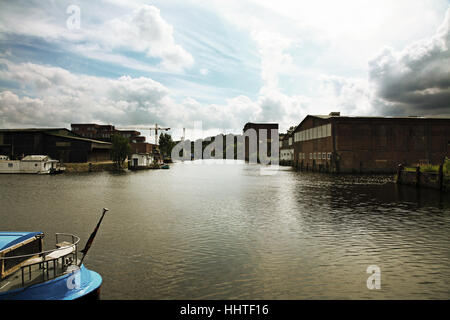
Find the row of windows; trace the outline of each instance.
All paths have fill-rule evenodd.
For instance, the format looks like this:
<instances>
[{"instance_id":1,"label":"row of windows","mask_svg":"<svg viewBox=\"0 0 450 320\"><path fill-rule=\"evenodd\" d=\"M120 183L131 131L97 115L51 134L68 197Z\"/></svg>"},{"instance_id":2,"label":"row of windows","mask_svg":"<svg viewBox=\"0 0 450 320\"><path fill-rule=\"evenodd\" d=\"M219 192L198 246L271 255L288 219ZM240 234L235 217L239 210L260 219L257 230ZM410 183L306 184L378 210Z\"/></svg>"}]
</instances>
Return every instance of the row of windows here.
<instances>
[{"instance_id":1,"label":"row of windows","mask_svg":"<svg viewBox=\"0 0 450 320\"><path fill-rule=\"evenodd\" d=\"M294 153L291 151L281 151L280 154L282 156L290 156Z\"/></svg>"},{"instance_id":2,"label":"row of windows","mask_svg":"<svg viewBox=\"0 0 450 320\"><path fill-rule=\"evenodd\" d=\"M306 141L323 138L332 136L331 135L331 124L327 124L327 125L320 126L305 130L295 133L294 138L294 142L299 142Z\"/></svg>"},{"instance_id":3,"label":"row of windows","mask_svg":"<svg viewBox=\"0 0 450 320\"><path fill-rule=\"evenodd\" d=\"M323 153L317 152L319 153L309 153L309 159L312 160L330 160L331 158L331 153L321 152ZM303 153L299 153L299 159L302 160L306 160L307 154Z\"/></svg>"}]
</instances>

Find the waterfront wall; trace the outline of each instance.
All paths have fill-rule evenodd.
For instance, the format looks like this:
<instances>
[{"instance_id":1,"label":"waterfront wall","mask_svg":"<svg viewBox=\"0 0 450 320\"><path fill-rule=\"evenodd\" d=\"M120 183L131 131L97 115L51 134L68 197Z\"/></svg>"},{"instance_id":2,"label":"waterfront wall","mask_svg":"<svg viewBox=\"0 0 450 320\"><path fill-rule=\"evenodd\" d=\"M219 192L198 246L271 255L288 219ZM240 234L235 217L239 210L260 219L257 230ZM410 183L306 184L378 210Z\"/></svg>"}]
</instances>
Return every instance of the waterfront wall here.
<instances>
[{"instance_id":1,"label":"waterfront wall","mask_svg":"<svg viewBox=\"0 0 450 320\"><path fill-rule=\"evenodd\" d=\"M398 170L396 176L396 181L398 184L415 186L422 188L430 188L445 191L447 192L450 191L450 174L444 174L442 164L437 171L425 171L422 167L418 166L414 168L412 167L406 167L399 164Z\"/></svg>"},{"instance_id":2,"label":"waterfront wall","mask_svg":"<svg viewBox=\"0 0 450 320\"><path fill-rule=\"evenodd\" d=\"M65 163L64 165L66 168L66 172L69 173L75 173L94 172L111 171L115 171L115 165L112 161L106 161L108 162L103 162L81 163ZM128 167L128 163L126 161L124 164L124 169Z\"/></svg>"}]
</instances>

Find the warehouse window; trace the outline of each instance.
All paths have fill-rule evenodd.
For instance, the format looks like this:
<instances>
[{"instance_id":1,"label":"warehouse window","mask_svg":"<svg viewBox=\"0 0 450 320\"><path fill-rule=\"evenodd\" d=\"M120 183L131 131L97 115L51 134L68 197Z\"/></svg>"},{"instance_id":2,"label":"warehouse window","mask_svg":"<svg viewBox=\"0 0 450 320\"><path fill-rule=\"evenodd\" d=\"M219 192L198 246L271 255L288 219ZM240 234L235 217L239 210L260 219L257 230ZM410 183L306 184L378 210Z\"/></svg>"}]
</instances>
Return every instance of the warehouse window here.
<instances>
[{"instance_id":1,"label":"warehouse window","mask_svg":"<svg viewBox=\"0 0 450 320\"><path fill-rule=\"evenodd\" d=\"M325 160L326 158L326 153L322 153L322 159Z\"/></svg>"},{"instance_id":2,"label":"warehouse window","mask_svg":"<svg viewBox=\"0 0 450 320\"><path fill-rule=\"evenodd\" d=\"M327 153L327 156L328 160L331 160L331 153Z\"/></svg>"},{"instance_id":3,"label":"warehouse window","mask_svg":"<svg viewBox=\"0 0 450 320\"><path fill-rule=\"evenodd\" d=\"M329 125L326 125L326 135L327 137L331 136L331 124L327 124Z\"/></svg>"},{"instance_id":4,"label":"warehouse window","mask_svg":"<svg viewBox=\"0 0 450 320\"><path fill-rule=\"evenodd\" d=\"M310 153L309 156L310 156L310 160L312 160L312 153Z\"/></svg>"},{"instance_id":5,"label":"warehouse window","mask_svg":"<svg viewBox=\"0 0 450 320\"><path fill-rule=\"evenodd\" d=\"M71 143L69 142L62 142L58 141L55 143L56 147L70 147L71 145Z\"/></svg>"}]
</instances>

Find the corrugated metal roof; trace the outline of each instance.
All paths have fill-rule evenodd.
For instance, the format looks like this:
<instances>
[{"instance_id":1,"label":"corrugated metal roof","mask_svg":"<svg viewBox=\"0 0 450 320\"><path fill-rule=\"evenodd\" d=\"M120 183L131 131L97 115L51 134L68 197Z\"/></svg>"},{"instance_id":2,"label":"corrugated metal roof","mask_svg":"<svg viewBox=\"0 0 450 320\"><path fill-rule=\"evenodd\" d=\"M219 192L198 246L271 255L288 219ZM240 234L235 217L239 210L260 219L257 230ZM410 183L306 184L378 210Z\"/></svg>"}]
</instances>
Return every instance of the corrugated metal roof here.
<instances>
[{"instance_id":1,"label":"corrugated metal roof","mask_svg":"<svg viewBox=\"0 0 450 320\"><path fill-rule=\"evenodd\" d=\"M68 129L64 128L20 128L18 129L0 129L0 132L41 132L54 131L65 130L69 131Z\"/></svg>"},{"instance_id":2,"label":"corrugated metal roof","mask_svg":"<svg viewBox=\"0 0 450 320\"><path fill-rule=\"evenodd\" d=\"M325 115L309 115L309 116L323 119L338 118L362 119L424 119L422 120L431 119L450 119L450 116L443 116L445 115L437 116L345 116L339 115L341 116Z\"/></svg>"},{"instance_id":3,"label":"corrugated metal roof","mask_svg":"<svg viewBox=\"0 0 450 320\"><path fill-rule=\"evenodd\" d=\"M307 115L300 123L295 129L294 132L298 132L299 128L300 128L304 121L310 117L316 118L324 120L333 119L341 119L345 120L345 119L368 120L450 120L450 116L441 115L439 116L404 116L400 117L400 116L395 117L385 116L346 116L338 115L340 116L334 115Z\"/></svg>"},{"instance_id":4,"label":"corrugated metal roof","mask_svg":"<svg viewBox=\"0 0 450 320\"><path fill-rule=\"evenodd\" d=\"M47 134L55 136L64 138L77 140L84 141L101 144L110 145L111 145L111 143L103 141L86 138L82 137L65 135L60 134L51 132L48 132Z\"/></svg>"}]
</instances>

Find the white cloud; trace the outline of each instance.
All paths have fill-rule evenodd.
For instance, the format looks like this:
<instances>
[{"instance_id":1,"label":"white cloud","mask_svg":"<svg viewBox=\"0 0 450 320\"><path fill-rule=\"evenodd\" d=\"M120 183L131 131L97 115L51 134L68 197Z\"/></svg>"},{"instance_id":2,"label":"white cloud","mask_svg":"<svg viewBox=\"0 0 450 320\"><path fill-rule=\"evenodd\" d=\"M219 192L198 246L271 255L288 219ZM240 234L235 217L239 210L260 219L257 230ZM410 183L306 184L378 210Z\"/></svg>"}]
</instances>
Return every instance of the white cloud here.
<instances>
[{"instance_id":1,"label":"white cloud","mask_svg":"<svg viewBox=\"0 0 450 320\"><path fill-rule=\"evenodd\" d=\"M67 49L88 57L118 63L125 61L127 66L148 71L156 63L152 62L147 66L143 63L139 63L113 50L140 52L145 53L147 57L161 59L159 66L162 70L175 71L181 71L192 66L194 62L193 56L181 46L175 42L173 27L162 17L159 9L151 5L131 6L135 9L129 13L122 14L117 18L104 17L92 19L90 9L97 10L96 5L87 3L80 5L81 29L71 30L62 22L69 17L63 8L55 8L48 4L29 6L13 2L6 5L0 14L0 39L12 35L21 35L37 37L59 44Z\"/></svg>"},{"instance_id":2,"label":"white cloud","mask_svg":"<svg viewBox=\"0 0 450 320\"><path fill-rule=\"evenodd\" d=\"M118 125L147 125L155 123L172 127L192 126L195 121L202 121L205 129L217 128L228 129L237 129L242 127L242 121L255 113L256 104L251 105L251 100L245 97L238 97L230 100L224 105L202 104L192 98L187 98L180 102L176 102L172 97L173 92L160 83L147 77L134 78L129 76L124 76L114 79L75 74L61 68L28 63L17 64L1 57L0 62L4 67L0 71L0 78L16 83L21 88L15 92L7 90L0 93L0 126L5 127L17 127L62 126L69 127L70 123L81 122L88 122L111 123Z\"/></svg>"},{"instance_id":3,"label":"white cloud","mask_svg":"<svg viewBox=\"0 0 450 320\"><path fill-rule=\"evenodd\" d=\"M161 17L159 8L149 5L144 5L137 9L130 15L123 18L112 19L104 23L100 28L88 33L96 43L100 43L103 47L111 49L115 48L126 49L141 52L145 52L149 57L162 58L162 66L170 70L179 70L191 66L194 61L193 57L184 49L180 45L176 44L173 35L173 27L169 24Z\"/></svg>"},{"instance_id":4,"label":"white cloud","mask_svg":"<svg viewBox=\"0 0 450 320\"><path fill-rule=\"evenodd\" d=\"M425 112L430 113L449 113L450 90L449 23L449 10L445 21L433 37L404 46L403 50L397 48L409 35L400 40L386 35L386 43L395 40L396 46L383 51L376 56L357 76L344 75L317 66L341 61L343 69L348 69L371 53L382 41L386 26L367 50L361 48L375 39L369 32L364 39L363 33L390 19L380 7L372 6L374 17L369 17L365 25L362 20L370 13L364 11L362 5L354 3L361 16L355 18L361 26L352 39L351 23L347 21L333 29L333 22L352 17L355 13L333 5L326 8L326 15L318 18L324 25L314 23L303 10L299 16L307 18L303 22L292 20L296 11L282 9L284 16L288 18L286 24L275 25L261 16L249 17L245 11L236 9L237 4L221 4L221 6L231 6L235 15L232 19L241 21L241 25L252 38L259 54L262 85L258 96L252 99L239 93L219 104L207 104L199 102L202 90L217 96L223 89L213 85L206 89L197 83L175 77L170 84L178 83L178 90L171 89L148 77L133 77L125 76L113 79L76 74L61 68L29 63L17 64L7 60L11 57L3 53L0 63L6 67L0 69L0 79L18 83L21 89L0 91L0 126L68 126L73 122L88 122L111 123L118 125L147 125L155 122L172 127L190 127L197 121L202 121L205 130L219 130L231 129L238 134L246 122L278 122L282 131L298 123L308 114L327 114L333 110L349 115L375 115ZM128 50L146 53L150 57L159 57L165 69L179 70L193 65L189 53L175 43L172 27L163 20L158 9L151 6L144 6L119 19L109 19L98 28L84 31L74 43L79 53L86 49L85 54L101 59L146 68L141 62L113 51ZM326 45L330 50L320 51L313 61L315 66L300 66L295 59L295 46L317 35L315 44ZM281 76L291 76L295 79L300 74L309 80L310 91L287 96L280 82ZM334 7L337 13L329 22L326 18ZM424 18L427 30L435 19ZM197 71L205 77L210 69L204 68ZM294 26L291 34L285 31L286 25ZM398 24L393 23L392 28L400 28ZM312 6L312 13L320 8ZM422 7L413 5L415 11ZM83 44L80 39L89 40ZM367 71L370 77L364 77Z\"/></svg>"},{"instance_id":5,"label":"white cloud","mask_svg":"<svg viewBox=\"0 0 450 320\"><path fill-rule=\"evenodd\" d=\"M292 56L283 52L293 44L293 40L276 33L261 30L259 31L253 31L252 36L258 46L261 59L261 77L264 82L264 86L260 89L262 93L278 89L278 79L280 74L289 73L292 69Z\"/></svg>"}]
</instances>

